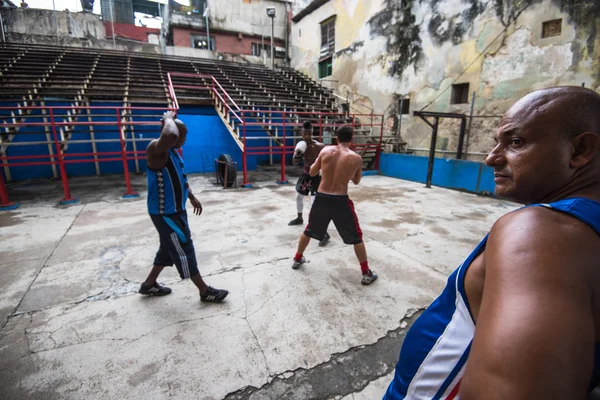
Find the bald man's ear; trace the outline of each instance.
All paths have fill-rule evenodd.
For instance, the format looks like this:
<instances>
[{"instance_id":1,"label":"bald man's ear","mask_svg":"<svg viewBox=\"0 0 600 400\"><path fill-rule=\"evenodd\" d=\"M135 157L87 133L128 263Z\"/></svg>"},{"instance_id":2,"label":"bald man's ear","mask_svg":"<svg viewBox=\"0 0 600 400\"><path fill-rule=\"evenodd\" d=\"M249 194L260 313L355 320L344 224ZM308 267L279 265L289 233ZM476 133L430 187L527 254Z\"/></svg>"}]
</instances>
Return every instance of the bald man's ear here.
<instances>
[{"instance_id":1,"label":"bald man's ear","mask_svg":"<svg viewBox=\"0 0 600 400\"><path fill-rule=\"evenodd\" d=\"M578 135L573 138L573 152L570 163L571 168L577 169L586 165L599 155L600 149L600 134L591 132L587 132Z\"/></svg>"},{"instance_id":2,"label":"bald man's ear","mask_svg":"<svg viewBox=\"0 0 600 400\"><path fill-rule=\"evenodd\" d=\"M175 123L177 127L180 134L187 134L188 130L187 131L187 127L184 122L179 119L175 119Z\"/></svg>"}]
</instances>

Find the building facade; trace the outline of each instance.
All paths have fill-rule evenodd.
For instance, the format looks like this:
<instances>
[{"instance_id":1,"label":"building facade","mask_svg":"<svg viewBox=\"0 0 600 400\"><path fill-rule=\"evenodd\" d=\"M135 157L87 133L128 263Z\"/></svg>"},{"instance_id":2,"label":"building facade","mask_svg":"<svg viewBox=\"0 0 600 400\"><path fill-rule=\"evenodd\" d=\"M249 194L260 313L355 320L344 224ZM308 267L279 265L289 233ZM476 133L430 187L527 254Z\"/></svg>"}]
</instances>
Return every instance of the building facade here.
<instances>
[{"instance_id":1,"label":"building facade","mask_svg":"<svg viewBox=\"0 0 600 400\"><path fill-rule=\"evenodd\" d=\"M267 14L267 8L273 9L275 14L273 21L273 32L275 52L275 57L281 62L286 59L287 47L287 33L291 24L289 19L290 3L282 0L239 0L231 1L205 0L199 9L191 10L172 11L169 19L171 39L171 44L176 47L188 47L213 51L260 57L265 56L270 58L271 36L271 19ZM210 40L207 40L206 20L208 20ZM207 6L209 12L205 12Z\"/></svg>"},{"instance_id":2,"label":"building facade","mask_svg":"<svg viewBox=\"0 0 600 400\"><path fill-rule=\"evenodd\" d=\"M355 102L386 116L388 132L399 133L412 149L427 149L430 143L431 128L419 118L412 116L413 111L420 110L471 115L468 143L469 159L479 159L491 148L493 131L501 116L520 96L535 89L559 85L584 85L600 91L600 3L596 0L532 0L521 2L502 0L317 0L310 2L301 0L296 2L291 33L291 66L335 89L343 96L348 95ZM450 153L457 148L458 124L457 120L441 119L437 147L441 154Z\"/></svg>"}]
</instances>

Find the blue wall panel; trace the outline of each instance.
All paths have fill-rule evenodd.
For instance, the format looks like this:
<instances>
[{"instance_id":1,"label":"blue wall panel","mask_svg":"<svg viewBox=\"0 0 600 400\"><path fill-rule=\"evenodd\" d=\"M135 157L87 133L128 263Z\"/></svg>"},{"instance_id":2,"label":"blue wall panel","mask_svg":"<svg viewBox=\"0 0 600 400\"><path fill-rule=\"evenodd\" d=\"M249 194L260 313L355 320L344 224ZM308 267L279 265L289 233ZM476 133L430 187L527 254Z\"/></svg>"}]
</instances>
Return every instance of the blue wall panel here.
<instances>
[{"instance_id":1,"label":"blue wall panel","mask_svg":"<svg viewBox=\"0 0 600 400\"><path fill-rule=\"evenodd\" d=\"M384 175L401 179L425 183L427 172L427 157L410 156L399 154L382 153L380 160L380 170L383 176Z\"/></svg>"},{"instance_id":2,"label":"blue wall panel","mask_svg":"<svg viewBox=\"0 0 600 400\"><path fill-rule=\"evenodd\" d=\"M218 115L191 115L180 112L179 117L186 125L188 129L187 141L183 147L183 153L185 161L186 173L201 173L214 172L214 160L224 153L230 154L238 164L238 170L241 171L242 167L242 154L239 148ZM250 157L249 160L249 169L255 169L257 164L250 166Z\"/></svg>"},{"instance_id":3,"label":"blue wall panel","mask_svg":"<svg viewBox=\"0 0 600 400\"><path fill-rule=\"evenodd\" d=\"M434 170L432 179L432 183L437 186L452 188L473 192L475 192L477 187L477 182L479 170L481 164L478 162L460 160L444 159L436 159L434 163Z\"/></svg>"},{"instance_id":4,"label":"blue wall panel","mask_svg":"<svg viewBox=\"0 0 600 400\"><path fill-rule=\"evenodd\" d=\"M493 168L488 167L483 165L481 173L481 177L479 183L478 193L487 192L493 194L495 189L494 176L493 177L494 172Z\"/></svg>"},{"instance_id":5,"label":"blue wall panel","mask_svg":"<svg viewBox=\"0 0 600 400\"><path fill-rule=\"evenodd\" d=\"M238 164L238 171L242 171L242 153L213 107L209 106L183 106L179 112L179 117L188 127L188 138L183 150L187 173L201 173L214 172L214 160L222 153L230 154ZM97 152L115 152L120 154L99 158L120 158L121 146L119 142L108 143L101 140L113 139L119 138L116 110L122 104L103 102L90 105L116 107L109 109L95 109L92 120L96 122L111 122L107 125L94 126ZM51 166L33 166L31 167L11 167L12 180L18 180L53 177ZM156 138L161 134L158 126L139 126L134 127L135 138L140 140L136 142L137 150L145 150L149 142L148 138ZM46 135L43 127L24 127L20 133L13 140L17 142L46 141ZM48 155L48 145L31 145L9 147L8 155ZM66 164L68 176L83 176L96 174L95 164L91 163ZM119 161L99 162L100 174L123 174L123 162ZM89 153L93 151L91 143L70 143L67 152L67 159L75 160L83 157L69 157L68 154L79 153ZM134 121L143 121L156 120L161 111L132 110ZM72 140L87 140L91 138L89 125L75 126ZM248 156L248 170L255 170L259 162L264 163L270 159L268 155ZM248 140L248 147L269 146L269 140ZM55 110L55 121L63 122L67 110ZM256 126L250 135L268 137L268 133ZM64 102L47 102L47 106L69 106ZM144 160L139 160L140 172L145 172L146 164ZM135 172L135 161L128 161L130 172ZM80 122L88 122L88 115L84 114L79 117ZM293 136L293 128L288 127L285 135ZM126 150L133 151L133 144L128 141ZM280 156L276 154L273 158L275 163L280 162ZM295 140L287 139L287 145L292 146ZM165 107L160 104L156 105L144 104L149 107ZM142 114L157 114L157 117L147 117ZM292 155L287 160L290 164ZM36 110L33 115L41 113ZM42 121L38 120L30 119L27 121Z\"/></svg>"},{"instance_id":6,"label":"blue wall panel","mask_svg":"<svg viewBox=\"0 0 600 400\"><path fill-rule=\"evenodd\" d=\"M52 176L52 169L50 165L42 165L40 166L26 166L10 168L11 178L14 180L21 180L35 178L44 178ZM21 127L12 141L14 143L39 142L39 141L46 142L47 140L44 127L35 127L30 126L26 127ZM49 155L47 144L37 144L35 145L20 145L8 146L7 152L7 156ZM30 117L25 120L28 122L43 122L43 118L30 118L43 115L40 110L32 110ZM49 161L49 158L32 158L28 159L9 160L9 163L36 162L45 161Z\"/></svg>"},{"instance_id":7,"label":"blue wall panel","mask_svg":"<svg viewBox=\"0 0 600 400\"><path fill-rule=\"evenodd\" d=\"M434 161L434 167L432 181L432 185L473 192L480 193L484 192L493 193L495 185L493 181L493 169L486 166L481 163L477 162L462 160L453 160L436 158ZM399 154L382 153L381 157L380 170L382 175L418 182L425 183L427 175L428 157Z\"/></svg>"}]
</instances>

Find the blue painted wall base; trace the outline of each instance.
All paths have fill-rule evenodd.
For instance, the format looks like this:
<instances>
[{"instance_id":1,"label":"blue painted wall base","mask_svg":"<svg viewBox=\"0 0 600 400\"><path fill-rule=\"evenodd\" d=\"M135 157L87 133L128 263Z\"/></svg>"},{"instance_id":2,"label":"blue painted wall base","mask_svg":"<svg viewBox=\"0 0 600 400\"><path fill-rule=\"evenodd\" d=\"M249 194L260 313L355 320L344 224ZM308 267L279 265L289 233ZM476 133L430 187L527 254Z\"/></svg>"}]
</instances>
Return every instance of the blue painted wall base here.
<instances>
[{"instance_id":1,"label":"blue painted wall base","mask_svg":"<svg viewBox=\"0 0 600 400\"><path fill-rule=\"evenodd\" d=\"M75 198L71 199L64 199L59 202L60 205L70 205L75 204L79 202L79 199Z\"/></svg>"},{"instance_id":2,"label":"blue painted wall base","mask_svg":"<svg viewBox=\"0 0 600 400\"><path fill-rule=\"evenodd\" d=\"M126 194L121 197L124 199L139 198L140 196L140 194L138 193L132 193L130 194Z\"/></svg>"},{"instance_id":3,"label":"blue painted wall base","mask_svg":"<svg viewBox=\"0 0 600 400\"><path fill-rule=\"evenodd\" d=\"M212 106L193 107L189 106L182 106L178 115L188 128L188 135L183 151L187 173L209 173L215 171L215 160L222 154L229 154L238 165L238 171L242 168L242 152ZM115 109L95 109L93 121L105 123L110 122L116 125L105 125L102 130L97 130L95 136L96 140L109 139L118 140ZM54 177L50 165L40 166L10 166L12 181ZM13 142L46 141L45 127L35 126L28 126L21 129L19 133L28 133L16 135ZM33 145L9 146L8 156L48 155L48 145ZM87 176L96 174L94 163L66 164L67 176ZM100 174L123 174L123 161L99 162ZM153 126L141 132L136 130L136 135L140 140L158 138L160 134L160 126ZM117 142L97 142L97 152L121 152L121 145ZM66 154L92 152L92 143L71 143ZM79 125L74 128L73 140L90 140L89 126ZM260 162L268 162L268 155L247 156L247 170L255 170ZM268 133L258 128L252 131L253 136L265 136L265 140L253 140L248 149L254 146L269 146ZM136 113L144 114L144 110L134 110L133 120L148 121L144 116L136 117ZM94 103L93 106L109 106L119 107L123 104L109 103ZM146 169L145 160L138 160L140 173L144 173ZM144 149L149 141L139 141L137 150ZM133 174L136 170L135 161L129 161L129 169ZM39 161L39 159L24 159L19 162ZM131 142L127 143L127 151L133 150ZM274 155L274 162L279 162L280 156ZM40 114L39 110L33 110L32 116ZM289 139L286 144L292 145L293 141ZM69 105L60 103L52 104L46 105ZM3 168L0 172L6 180ZM68 156L69 160L78 158ZM288 133L292 133L291 127Z\"/></svg>"},{"instance_id":4,"label":"blue painted wall base","mask_svg":"<svg viewBox=\"0 0 600 400\"><path fill-rule=\"evenodd\" d=\"M379 170L367 170L362 172L362 176L373 176L381 174Z\"/></svg>"},{"instance_id":5,"label":"blue painted wall base","mask_svg":"<svg viewBox=\"0 0 600 400\"><path fill-rule=\"evenodd\" d=\"M460 190L474 193L492 195L495 187L493 175L493 169L484 165L483 163L463 160L443 159L436 158L434 161L434 167L432 179L432 185ZM388 153L381 153L380 170L382 175L418 182L425 183L427 175L428 157Z\"/></svg>"},{"instance_id":6,"label":"blue painted wall base","mask_svg":"<svg viewBox=\"0 0 600 400\"><path fill-rule=\"evenodd\" d=\"M17 209L20 205L19 203L10 203L4 206L0 206L0 211L8 211Z\"/></svg>"}]
</instances>

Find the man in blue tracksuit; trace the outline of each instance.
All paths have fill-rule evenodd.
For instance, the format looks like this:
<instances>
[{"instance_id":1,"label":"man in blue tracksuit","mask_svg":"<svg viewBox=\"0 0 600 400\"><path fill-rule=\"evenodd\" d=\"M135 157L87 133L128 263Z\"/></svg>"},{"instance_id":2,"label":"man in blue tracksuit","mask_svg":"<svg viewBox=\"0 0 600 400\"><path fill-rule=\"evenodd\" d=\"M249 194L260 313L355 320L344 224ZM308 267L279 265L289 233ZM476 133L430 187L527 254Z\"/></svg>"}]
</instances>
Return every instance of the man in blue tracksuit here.
<instances>
[{"instance_id":1,"label":"man in blue tracksuit","mask_svg":"<svg viewBox=\"0 0 600 400\"><path fill-rule=\"evenodd\" d=\"M188 199L194 208L194 213L200 216L202 212L202 206L189 187L184 167L184 162L177 150L181 148L186 141L187 129L183 122L175 118L174 112L166 112L162 120L163 126L160 137L149 144L146 151L148 190L148 212L160 236L160 246L155 258L153 267L145 282L140 286L139 294L163 296L171 293L171 289L158 284L156 280L165 266L171 266L175 265L182 279L190 279L199 289L201 302L222 302L228 294L228 290L216 289L208 286L203 280L198 270L194 247L188 223L186 209L186 203Z\"/></svg>"}]
</instances>

